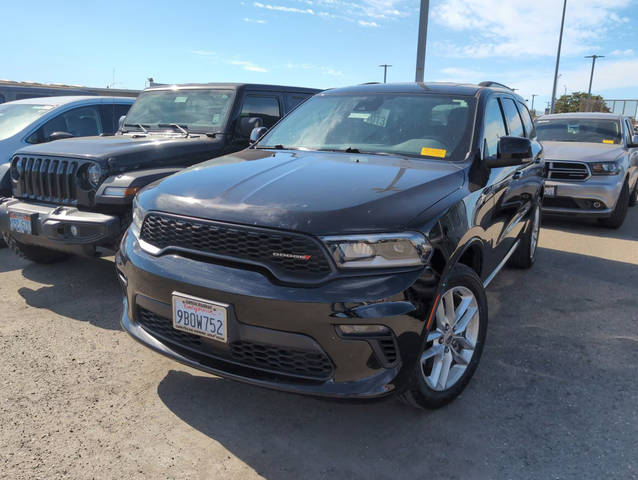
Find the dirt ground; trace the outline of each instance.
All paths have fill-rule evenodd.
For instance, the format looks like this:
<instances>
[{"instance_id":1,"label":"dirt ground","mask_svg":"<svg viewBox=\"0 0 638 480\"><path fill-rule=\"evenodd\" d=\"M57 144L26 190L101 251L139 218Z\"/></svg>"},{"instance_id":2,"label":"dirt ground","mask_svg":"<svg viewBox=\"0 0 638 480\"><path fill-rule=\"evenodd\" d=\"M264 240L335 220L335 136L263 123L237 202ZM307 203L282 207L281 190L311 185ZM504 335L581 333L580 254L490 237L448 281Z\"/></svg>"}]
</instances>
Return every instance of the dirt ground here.
<instances>
[{"instance_id":1,"label":"dirt ground","mask_svg":"<svg viewBox=\"0 0 638 480\"><path fill-rule=\"evenodd\" d=\"M191 479L397 479L531 479L638 478L638 208L632 208L624 228L613 232L588 223L545 223L537 263L531 271L504 269L488 289L490 320L487 345L478 372L461 398L442 410L422 413L392 400L373 403L342 403L272 392L203 374L157 355L134 342L119 328L120 294L111 259L75 259L48 267L22 261L5 249L0 251L0 478L13 479Z\"/></svg>"}]
</instances>

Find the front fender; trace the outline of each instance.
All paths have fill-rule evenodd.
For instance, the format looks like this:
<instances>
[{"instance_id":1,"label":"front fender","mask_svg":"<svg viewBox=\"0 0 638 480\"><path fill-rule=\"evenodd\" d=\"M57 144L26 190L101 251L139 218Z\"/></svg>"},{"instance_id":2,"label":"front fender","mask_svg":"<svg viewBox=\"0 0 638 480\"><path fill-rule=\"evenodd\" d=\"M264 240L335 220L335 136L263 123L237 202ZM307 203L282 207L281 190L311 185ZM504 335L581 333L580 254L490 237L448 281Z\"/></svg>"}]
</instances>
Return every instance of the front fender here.
<instances>
[{"instance_id":1,"label":"front fender","mask_svg":"<svg viewBox=\"0 0 638 480\"><path fill-rule=\"evenodd\" d=\"M131 204L135 195L139 190L148 185L180 171L183 167L172 167L170 168L160 168L140 170L110 176L101 184L96 193L95 200L96 204L119 205Z\"/></svg>"},{"instance_id":2,"label":"front fender","mask_svg":"<svg viewBox=\"0 0 638 480\"><path fill-rule=\"evenodd\" d=\"M0 164L0 197L7 196L11 196L11 185L10 172L10 168L11 162Z\"/></svg>"}]
</instances>

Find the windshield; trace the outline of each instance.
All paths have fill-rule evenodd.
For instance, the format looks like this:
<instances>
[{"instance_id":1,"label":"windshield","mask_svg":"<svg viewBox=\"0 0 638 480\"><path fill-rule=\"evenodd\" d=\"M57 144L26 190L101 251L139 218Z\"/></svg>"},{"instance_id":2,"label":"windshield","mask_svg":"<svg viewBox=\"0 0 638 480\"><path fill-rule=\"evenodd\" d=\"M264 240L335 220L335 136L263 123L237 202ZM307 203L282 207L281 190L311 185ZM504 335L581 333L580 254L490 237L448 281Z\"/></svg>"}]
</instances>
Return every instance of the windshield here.
<instances>
[{"instance_id":1,"label":"windshield","mask_svg":"<svg viewBox=\"0 0 638 480\"><path fill-rule=\"evenodd\" d=\"M536 123L536 131L538 139L541 141L583 142L598 143L617 144L621 143L621 131L620 124L617 120L601 119L584 119L539 119Z\"/></svg>"},{"instance_id":2,"label":"windshield","mask_svg":"<svg viewBox=\"0 0 638 480\"><path fill-rule=\"evenodd\" d=\"M130 109L125 120L125 130L138 129L140 125L149 130L156 129L166 130L170 124L176 124L191 131L218 131L224 123L232 102L233 90L203 89L182 89L180 90L161 90L142 93Z\"/></svg>"},{"instance_id":3,"label":"windshield","mask_svg":"<svg viewBox=\"0 0 638 480\"><path fill-rule=\"evenodd\" d=\"M4 104L0 104L0 141L12 136L19 132L43 115L54 108L54 105L34 104L15 104L8 103Z\"/></svg>"},{"instance_id":4,"label":"windshield","mask_svg":"<svg viewBox=\"0 0 638 480\"><path fill-rule=\"evenodd\" d=\"M473 115L474 101L473 97L457 97L442 95L379 94L359 95L315 95L286 117L266 135L255 148L275 148L344 151L366 153L382 153L457 160L463 159L469 147Z\"/></svg>"}]
</instances>

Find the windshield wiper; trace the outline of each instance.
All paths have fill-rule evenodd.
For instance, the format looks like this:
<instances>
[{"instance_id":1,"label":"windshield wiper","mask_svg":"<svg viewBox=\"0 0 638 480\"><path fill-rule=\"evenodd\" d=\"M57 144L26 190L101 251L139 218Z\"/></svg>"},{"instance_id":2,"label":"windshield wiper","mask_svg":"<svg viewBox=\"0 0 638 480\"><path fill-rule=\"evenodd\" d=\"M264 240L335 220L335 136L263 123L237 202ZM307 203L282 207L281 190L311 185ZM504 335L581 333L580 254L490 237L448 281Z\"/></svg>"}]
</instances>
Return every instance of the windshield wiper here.
<instances>
[{"instance_id":1,"label":"windshield wiper","mask_svg":"<svg viewBox=\"0 0 638 480\"><path fill-rule=\"evenodd\" d=\"M294 150L294 148L292 148L284 147L283 145L279 144L272 146L257 146L253 148L258 149L270 149L285 150L283 149L290 150Z\"/></svg>"},{"instance_id":2,"label":"windshield wiper","mask_svg":"<svg viewBox=\"0 0 638 480\"><path fill-rule=\"evenodd\" d=\"M317 151L323 151L336 152L355 153L361 153L361 151L357 148L349 147L345 149L317 149Z\"/></svg>"},{"instance_id":3,"label":"windshield wiper","mask_svg":"<svg viewBox=\"0 0 638 480\"><path fill-rule=\"evenodd\" d=\"M187 137L189 137L189 133L187 130L188 126L186 125L181 125L174 123L162 123L158 124L158 127L170 127L178 130L182 133Z\"/></svg>"},{"instance_id":4,"label":"windshield wiper","mask_svg":"<svg viewBox=\"0 0 638 480\"><path fill-rule=\"evenodd\" d=\"M135 127L137 127L143 131L143 133L147 134L148 132L148 131L143 124L139 123L134 123L132 124L126 123L122 126ZM150 127L148 124L146 127Z\"/></svg>"}]
</instances>

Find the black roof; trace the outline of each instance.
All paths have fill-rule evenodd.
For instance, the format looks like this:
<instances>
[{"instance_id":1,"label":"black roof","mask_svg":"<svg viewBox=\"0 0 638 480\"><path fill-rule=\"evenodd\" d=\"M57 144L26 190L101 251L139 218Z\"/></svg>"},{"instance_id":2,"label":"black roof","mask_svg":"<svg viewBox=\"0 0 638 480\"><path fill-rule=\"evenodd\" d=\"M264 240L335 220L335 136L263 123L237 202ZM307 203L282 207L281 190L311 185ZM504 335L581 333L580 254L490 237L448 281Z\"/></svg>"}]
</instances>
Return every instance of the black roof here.
<instances>
[{"instance_id":1,"label":"black roof","mask_svg":"<svg viewBox=\"0 0 638 480\"><path fill-rule=\"evenodd\" d=\"M196 83L176 84L156 85L145 89L144 91L190 88L213 88L238 90L247 88L264 91L281 91L307 93L317 93L322 91L319 89L300 87L276 85L264 84L240 83L218 83L212 82L210 83Z\"/></svg>"},{"instance_id":2,"label":"black roof","mask_svg":"<svg viewBox=\"0 0 638 480\"><path fill-rule=\"evenodd\" d=\"M446 94L457 95L473 96L482 90L491 90L511 94L520 98L514 91L506 87L495 84L489 86L469 84L436 82L426 83L371 83L341 88L331 89L321 94L324 95L338 94L395 93L411 93L415 94L424 93Z\"/></svg>"}]
</instances>

